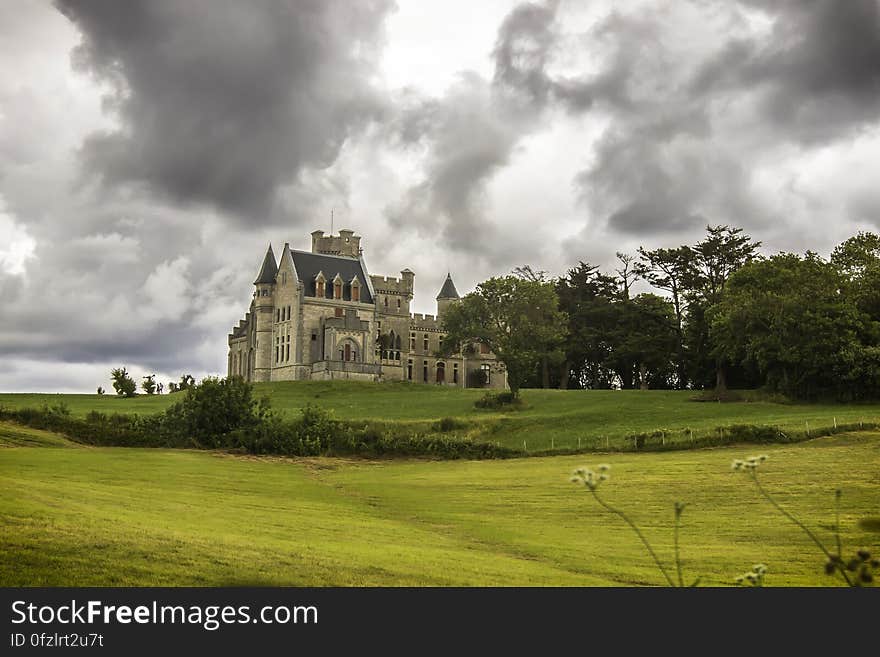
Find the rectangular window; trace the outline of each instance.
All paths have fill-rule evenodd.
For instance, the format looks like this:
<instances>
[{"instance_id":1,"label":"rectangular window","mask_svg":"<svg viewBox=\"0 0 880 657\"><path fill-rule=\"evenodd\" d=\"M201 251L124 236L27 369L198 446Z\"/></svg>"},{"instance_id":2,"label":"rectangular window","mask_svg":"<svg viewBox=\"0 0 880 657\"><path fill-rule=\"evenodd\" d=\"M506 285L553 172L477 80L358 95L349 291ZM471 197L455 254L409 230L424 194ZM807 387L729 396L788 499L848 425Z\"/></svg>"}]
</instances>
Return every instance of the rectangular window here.
<instances>
[{"instance_id":1,"label":"rectangular window","mask_svg":"<svg viewBox=\"0 0 880 657\"><path fill-rule=\"evenodd\" d=\"M276 323L280 321L280 309L276 309L276 320L275 318Z\"/></svg>"},{"instance_id":2,"label":"rectangular window","mask_svg":"<svg viewBox=\"0 0 880 657\"><path fill-rule=\"evenodd\" d=\"M407 379L411 381L413 377L413 362L410 358L410 360L408 360L407 373Z\"/></svg>"},{"instance_id":3,"label":"rectangular window","mask_svg":"<svg viewBox=\"0 0 880 657\"><path fill-rule=\"evenodd\" d=\"M423 349L426 353L427 352L429 348L429 336L425 333L423 340Z\"/></svg>"},{"instance_id":4,"label":"rectangular window","mask_svg":"<svg viewBox=\"0 0 880 657\"><path fill-rule=\"evenodd\" d=\"M486 364L481 365L481 369L483 373L485 385L489 385L491 383L490 374L490 365Z\"/></svg>"},{"instance_id":5,"label":"rectangular window","mask_svg":"<svg viewBox=\"0 0 880 657\"><path fill-rule=\"evenodd\" d=\"M285 361L289 361L290 359L290 346L289 341L288 344L286 346L286 352Z\"/></svg>"},{"instance_id":6,"label":"rectangular window","mask_svg":"<svg viewBox=\"0 0 880 657\"><path fill-rule=\"evenodd\" d=\"M416 335L413 331L410 335L410 349L411 351L415 351L416 347Z\"/></svg>"},{"instance_id":7,"label":"rectangular window","mask_svg":"<svg viewBox=\"0 0 880 657\"><path fill-rule=\"evenodd\" d=\"M342 287L341 283L335 283L334 286L334 298L337 299L341 299L342 297Z\"/></svg>"},{"instance_id":8,"label":"rectangular window","mask_svg":"<svg viewBox=\"0 0 880 657\"><path fill-rule=\"evenodd\" d=\"M453 373L453 383L458 383L458 373L459 373L457 364L454 364Z\"/></svg>"},{"instance_id":9,"label":"rectangular window","mask_svg":"<svg viewBox=\"0 0 880 657\"><path fill-rule=\"evenodd\" d=\"M335 317L343 317L344 313L342 308L335 308Z\"/></svg>"},{"instance_id":10,"label":"rectangular window","mask_svg":"<svg viewBox=\"0 0 880 657\"><path fill-rule=\"evenodd\" d=\"M488 354L490 350L489 349L488 345L481 343L480 344L480 353L483 354Z\"/></svg>"},{"instance_id":11,"label":"rectangular window","mask_svg":"<svg viewBox=\"0 0 880 657\"><path fill-rule=\"evenodd\" d=\"M319 297L325 297L325 285L323 281L319 281L316 285L316 296Z\"/></svg>"},{"instance_id":12,"label":"rectangular window","mask_svg":"<svg viewBox=\"0 0 880 657\"><path fill-rule=\"evenodd\" d=\"M359 286L355 285L356 286L352 286L352 301L360 301Z\"/></svg>"},{"instance_id":13,"label":"rectangular window","mask_svg":"<svg viewBox=\"0 0 880 657\"><path fill-rule=\"evenodd\" d=\"M428 365L427 361L423 361L423 381L426 382L428 381Z\"/></svg>"}]
</instances>

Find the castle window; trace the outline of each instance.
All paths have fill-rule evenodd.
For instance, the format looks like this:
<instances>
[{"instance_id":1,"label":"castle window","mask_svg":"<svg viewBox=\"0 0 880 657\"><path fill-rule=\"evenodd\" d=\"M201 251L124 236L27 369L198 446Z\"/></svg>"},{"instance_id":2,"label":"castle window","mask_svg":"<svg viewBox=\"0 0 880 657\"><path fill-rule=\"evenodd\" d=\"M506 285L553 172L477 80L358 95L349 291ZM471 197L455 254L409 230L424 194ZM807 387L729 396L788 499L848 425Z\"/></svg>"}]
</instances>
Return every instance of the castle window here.
<instances>
[{"instance_id":1,"label":"castle window","mask_svg":"<svg viewBox=\"0 0 880 657\"><path fill-rule=\"evenodd\" d=\"M286 285L287 281L287 276L286 272L283 272L282 275L282 284L285 285Z\"/></svg>"},{"instance_id":2,"label":"castle window","mask_svg":"<svg viewBox=\"0 0 880 657\"><path fill-rule=\"evenodd\" d=\"M359 302L360 300L359 285L353 284L352 287L351 291L352 301L354 301Z\"/></svg>"},{"instance_id":3,"label":"castle window","mask_svg":"<svg viewBox=\"0 0 880 657\"><path fill-rule=\"evenodd\" d=\"M491 381L490 376L490 368L489 364L485 363L481 365L481 371L483 372L485 384L489 385Z\"/></svg>"},{"instance_id":4,"label":"castle window","mask_svg":"<svg viewBox=\"0 0 880 657\"><path fill-rule=\"evenodd\" d=\"M407 380L412 381L413 375L413 363L412 359L408 359L407 372Z\"/></svg>"},{"instance_id":5,"label":"castle window","mask_svg":"<svg viewBox=\"0 0 880 657\"><path fill-rule=\"evenodd\" d=\"M280 316L281 318L281 313L280 309L276 309L276 323L281 321Z\"/></svg>"},{"instance_id":6,"label":"castle window","mask_svg":"<svg viewBox=\"0 0 880 657\"><path fill-rule=\"evenodd\" d=\"M398 311L401 307L401 301L398 297L397 301L397 305Z\"/></svg>"},{"instance_id":7,"label":"castle window","mask_svg":"<svg viewBox=\"0 0 880 657\"><path fill-rule=\"evenodd\" d=\"M388 300L387 296L385 297L384 298L384 305L387 309L388 305Z\"/></svg>"},{"instance_id":8,"label":"castle window","mask_svg":"<svg viewBox=\"0 0 880 657\"><path fill-rule=\"evenodd\" d=\"M488 354L490 351L488 345L484 344L485 343L480 343L480 353L483 354Z\"/></svg>"},{"instance_id":9,"label":"castle window","mask_svg":"<svg viewBox=\"0 0 880 657\"><path fill-rule=\"evenodd\" d=\"M335 309L335 317L343 317L344 313L343 309L338 307L336 308Z\"/></svg>"},{"instance_id":10,"label":"castle window","mask_svg":"<svg viewBox=\"0 0 880 657\"><path fill-rule=\"evenodd\" d=\"M458 364L454 364L453 369L453 383L456 384L458 383L458 374L459 376Z\"/></svg>"},{"instance_id":11,"label":"castle window","mask_svg":"<svg viewBox=\"0 0 880 657\"><path fill-rule=\"evenodd\" d=\"M334 299L341 299L342 297L342 283L338 281L334 283Z\"/></svg>"},{"instance_id":12,"label":"castle window","mask_svg":"<svg viewBox=\"0 0 880 657\"><path fill-rule=\"evenodd\" d=\"M290 320L291 316L291 306L288 305L287 308L287 320Z\"/></svg>"},{"instance_id":13,"label":"castle window","mask_svg":"<svg viewBox=\"0 0 880 657\"><path fill-rule=\"evenodd\" d=\"M325 297L325 284L323 280L319 280L316 284L316 297Z\"/></svg>"},{"instance_id":14,"label":"castle window","mask_svg":"<svg viewBox=\"0 0 880 657\"><path fill-rule=\"evenodd\" d=\"M427 352L429 348L429 336L425 333L423 340L423 349L426 353Z\"/></svg>"},{"instance_id":15,"label":"castle window","mask_svg":"<svg viewBox=\"0 0 880 657\"><path fill-rule=\"evenodd\" d=\"M439 361L436 366L436 383L441 384L445 383L445 363Z\"/></svg>"},{"instance_id":16,"label":"castle window","mask_svg":"<svg viewBox=\"0 0 880 657\"><path fill-rule=\"evenodd\" d=\"M413 332L411 332L410 337L410 349L411 351L415 351L416 347L416 334Z\"/></svg>"},{"instance_id":17,"label":"castle window","mask_svg":"<svg viewBox=\"0 0 880 657\"><path fill-rule=\"evenodd\" d=\"M428 381L428 365L427 361L423 361L423 382L427 383Z\"/></svg>"}]
</instances>

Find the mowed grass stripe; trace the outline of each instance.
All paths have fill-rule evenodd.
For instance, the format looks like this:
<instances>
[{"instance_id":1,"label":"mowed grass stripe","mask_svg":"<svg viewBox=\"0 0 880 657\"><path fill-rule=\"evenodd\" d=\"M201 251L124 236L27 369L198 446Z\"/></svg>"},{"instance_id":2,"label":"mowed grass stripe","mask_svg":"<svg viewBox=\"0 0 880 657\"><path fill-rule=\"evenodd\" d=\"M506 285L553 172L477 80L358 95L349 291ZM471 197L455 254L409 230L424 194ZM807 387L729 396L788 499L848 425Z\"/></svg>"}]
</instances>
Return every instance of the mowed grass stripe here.
<instances>
[{"instance_id":1,"label":"mowed grass stripe","mask_svg":"<svg viewBox=\"0 0 880 657\"><path fill-rule=\"evenodd\" d=\"M663 560L672 568L672 505L677 499L688 503L681 534L683 565L689 582L699 575L703 584L726 585L757 562L769 565L768 585L825 585L835 582L822 573L823 559L810 540L761 499L743 474L730 472L731 459L756 453L750 446L678 452L554 457L505 461L368 461L325 459L258 459L182 450L12 448L0 451L0 584L9 585L599 585L661 584L661 577L629 528L597 506L588 493L567 481L571 470L581 464L611 463L613 477L600 491L609 502L627 511L644 530ZM762 450L771 456L760 474L768 491L830 543L834 488L844 490L843 542L851 552L862 546L879 553L878 535L859 530L857 522L880 509L880 435L857 432Z\"/></svg>"},{"instance_id":2,"label":"mowed grass stripe","mask_svg":"<svg viewBox=\"0 0 880 657\"><path fill-rule=\"evenodd\" d=\"M0 581L4 585L226 585L249 584L300 585L439 585L500 582L549 584L571 578L571 574L529 560L481 549L473 542L383 517L378 511L311 477L306 465L287 462L218 458L211 454L179 451L95 449L78 452L49 449L9 449L0 463L0 522L2 526ZM583 584L602 583L594 577L576 577Z\"/></svg>"}]
</instances>

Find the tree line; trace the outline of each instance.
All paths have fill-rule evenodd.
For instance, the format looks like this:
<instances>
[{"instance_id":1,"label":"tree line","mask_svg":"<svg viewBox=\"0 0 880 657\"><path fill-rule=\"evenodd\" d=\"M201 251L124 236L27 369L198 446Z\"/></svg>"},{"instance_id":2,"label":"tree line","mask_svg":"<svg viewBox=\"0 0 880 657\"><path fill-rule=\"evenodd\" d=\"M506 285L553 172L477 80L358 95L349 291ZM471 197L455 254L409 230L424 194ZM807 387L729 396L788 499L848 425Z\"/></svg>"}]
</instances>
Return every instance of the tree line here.
<instances>
[{"instance_id":1,"label":"tree line","mask_svg":"<svg viewBox=\"0 0 880 657\"><path fill-rule=\"evenodd\" d=\"M583 261L556 279L527 265L484 282L444 315L446 354L474 342L486 343L507 367L509 384L515 395L521 387L604 389L690 389L714 391L713 397L723 398L729 388L761 388L797 399L832 398L845 401L880 397L880 237L864 231L838 245L827 260L811 250L802 255L782 252L767 257L759 252L760 244L738 227L709 225L702 240L673 248L639 249L636 254L617 253L617 265L611 273ZM635 293L646 286L655 291Z\"/></svg>"}]
</instances>

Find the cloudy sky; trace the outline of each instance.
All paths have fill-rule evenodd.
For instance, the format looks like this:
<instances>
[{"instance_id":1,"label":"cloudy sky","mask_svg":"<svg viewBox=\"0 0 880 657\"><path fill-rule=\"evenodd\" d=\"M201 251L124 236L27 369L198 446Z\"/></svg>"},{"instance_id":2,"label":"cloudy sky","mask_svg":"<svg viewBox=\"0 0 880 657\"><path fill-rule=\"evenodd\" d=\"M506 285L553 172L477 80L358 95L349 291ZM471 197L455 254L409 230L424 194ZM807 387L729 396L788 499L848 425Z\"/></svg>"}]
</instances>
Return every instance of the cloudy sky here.
<instances>
[{"instance_id":1,"label":"cloudy sky","mask_svg":"<svg viewBox=\"0 0 880 657\"><path fill-rule=\"evenodd\" d=\"M90 391L109 384L109 368L124 364L136 375L157 371L161 380L225 372L227 333L245 312L266 244L308 249L311 230L347 227L361 234L371 273L395 275L407 266L416 272L416 312L434 312L434 297L450 269L460 292L524 263L560 275L580 260L610 266L616 252L694 242L708 222L740 225L769 251L814 249L824 254L858 230L880 230L880 10L877 0L686 0L517 2L496 0L125 0L3 0L0 4L0 391Z\"/></svg>"}]
</instances>

